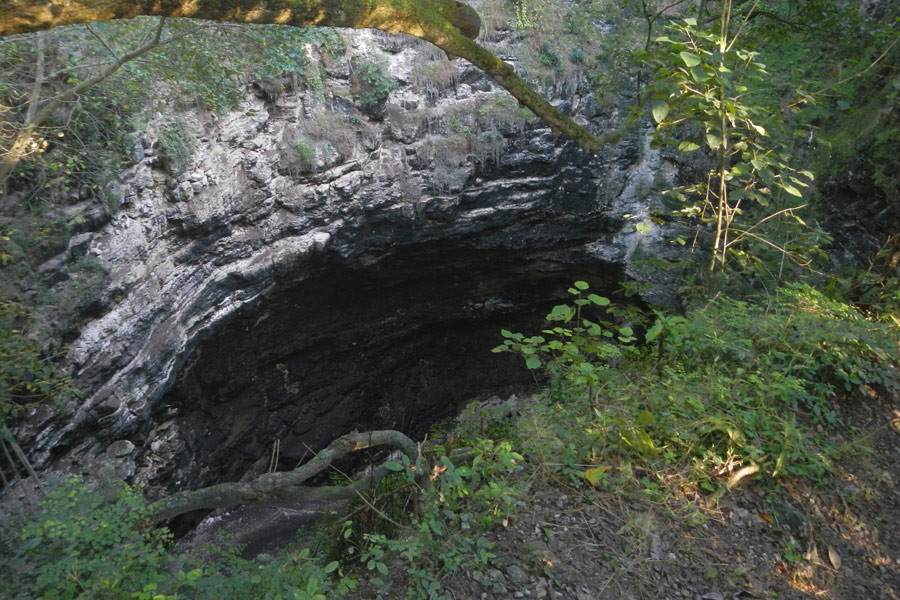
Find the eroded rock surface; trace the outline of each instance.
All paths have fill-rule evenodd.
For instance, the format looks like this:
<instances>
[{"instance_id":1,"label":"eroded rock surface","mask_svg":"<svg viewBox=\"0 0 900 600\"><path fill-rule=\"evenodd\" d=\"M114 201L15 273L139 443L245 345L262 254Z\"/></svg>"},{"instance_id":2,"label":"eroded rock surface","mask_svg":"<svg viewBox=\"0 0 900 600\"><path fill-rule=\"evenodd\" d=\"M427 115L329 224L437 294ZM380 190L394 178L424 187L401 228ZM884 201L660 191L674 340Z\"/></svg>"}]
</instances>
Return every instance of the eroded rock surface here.
<instances>
[{"instance_id":1,"label":"eroded rock surface","mask_svg":"<svg viewBox=\"0 0 900 600\"><path fill-rule=\"evenodd\" d=\"M252 85L241 108L219 118L196 111L182 114L197 136L194 161L175 172L159 147L159 131L171 116L159 116L138 139L133 164L109 190L118 208L107 224L74 238L70 250L95 258L108 270L107 284L71 340L71 375L87 397L62 411L37 414L19 433L38 467L92 473L99 461L134 481L154 483L159 492L237 478L266 467L274 441L279 441L281 467L289 468L340 433L356 428L393 427L419 435L473 396L528 382L529 374L490 353L501 327L535 327L527 316L544 314L571 281L585 278L600 293L614 290L627 280L648 282L651 300L666 299L664 281L644 281L638 262L646 254L664 258L670 247L654 229L642 236L634 226L649 219L660 185L676 176L676 167L651 148L642 130L601 155L589 157L526 116L482 74L458 60L452 63L422 44L359 31L352 36L350 54L331 66L322 89L298 88L272 94ZM364 60L377 60L402 85L373 111L354 96L354 70ZM612 127L619 116L615 110L601 111L575 85L553 100L598 132ZM447 77L423 79L423 64Z\"/></svg>"}]
</instances>

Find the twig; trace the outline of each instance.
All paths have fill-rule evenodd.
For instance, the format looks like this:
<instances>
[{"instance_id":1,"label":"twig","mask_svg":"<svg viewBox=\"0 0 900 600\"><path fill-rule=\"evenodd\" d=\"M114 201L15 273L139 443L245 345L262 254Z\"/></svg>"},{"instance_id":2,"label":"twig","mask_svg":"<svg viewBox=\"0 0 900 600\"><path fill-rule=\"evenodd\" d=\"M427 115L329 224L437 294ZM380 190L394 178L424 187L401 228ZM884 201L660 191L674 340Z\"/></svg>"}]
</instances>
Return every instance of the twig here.
<instances>
[{"instance_id":1,"label":"twig","mask_svg":"<svg viewBox=\"0 0 900 600\"><path fill-rule=\"evenodd\" d=\"M387 515L382 511L372 504L365 496L365 495L358 491L356 491L357 496L372 510L382 518L386 520L396 526L402 529L409 529L409 527L401 524L396 521Z\"/></svg>"}]
</instances>

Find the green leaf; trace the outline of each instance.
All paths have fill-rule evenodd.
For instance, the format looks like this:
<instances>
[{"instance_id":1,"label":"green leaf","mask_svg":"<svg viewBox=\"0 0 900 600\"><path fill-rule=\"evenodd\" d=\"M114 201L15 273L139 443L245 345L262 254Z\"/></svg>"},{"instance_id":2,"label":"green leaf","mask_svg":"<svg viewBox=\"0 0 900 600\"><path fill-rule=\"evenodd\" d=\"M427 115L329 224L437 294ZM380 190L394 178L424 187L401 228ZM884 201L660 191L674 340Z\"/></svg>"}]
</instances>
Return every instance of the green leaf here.
<instances>
[{"instance_id":1,"label":"green leaf","mask_svg":"<svg viewBox=\"0 0 900 600\"><path fill-rule=\"evenodd\" d=\"M533 370L540 368L542 363L540 359L531 355L526 361L526 368Z\"/></svg>"},{"instance_id":2,"label":"green leaf","mask_svg":"<svg viewBox=\"0 0 900 600\"><path fill-rule=\"evenodd\" d=\"M711 131L706 133L706 141L710 149L714 150L721 146L722 142L722 138L720 132L713 132Z\"/></svg>"},{"instance_id":3,"label":"green leaf","mask_svg":"<svg viewBox=\"0 0 900 600\"><path fill-rule=\"evenodd\" d=\"M637 421L638 425L643 426L648 426L654 423L655 419L654 415L648 411L643 411L637 416Z\"/></svg>"},{"instance_id":4,"label":"green leaf","mask_svg":"<svg viewBox=\"0 0 900 600\"><path fill-rule=\"evenodd\" d=\"M404 470L404 468L401 464L391 461L384 463L384 467L390 471L399 472Z\"/></svg>"},{"instance_id":5,"label":"green leaf","mask_svg":"<svg viewBox=\"0 0 900 600\"><path fill-rule=\"evenodd\" d=\"M802 197L802 193L795 187L789 184L781 183L776 184L783 189L788 193L794 196L798 197Z\"/></svg>"},{"instance_id":6,"label":"green leaf","mask_svg":"<svg viewBox=\"0 0 900 600\"><path fill-rule=\"evenodd\" d=\"M605 297L600 296L596 294L590 294L588 297L589 300L596 305L601 306L606 306L611 303L609 299Z\"/></svg>"},{"instance_id":7,"label":"green leaf","mask_svg":"<svg viewBox=\"0 0 900 600\"><path fill-rule=\"evenodd\" d=\"M587 283L583 281L577 281L573 284L578 290L582 290L583 291L588 289L589 287L588 283Z\"/></svg>"},{"instance_id":8,"label":"green leaf","mask_svg":"<svg viewBox=\"0 0 900 600\"><path fill-rule=\"evenodd\" d=\"M650 224L645 222L639 222L635 224L635 228L641 235L645 235L649 234L652 228Z\"/></svg>"},{"instance_id":9,"label":"green leaf","mask_svg":"<svg viewBox=\"0 0 900 600\"><path fill-rule=\"evenodd\" d=\"M701 62L701 58L696 55L686 51L681 51L679 55L686 66L690 68L699 65Z\"/></svg>"},{"instance_id":10,"label":"green leaf","mask_svg":"<svg viewBox=\"0 0 900 600\"><path fill-rule=\"evenodd\" d=\"M663 331L664 327L663 323L661 321L657 321L645 334L645 341L649 343L657 339Z\"/></svg>"},{"instance_id":11,"label":"green leaf","mask_svg":"<svg viewBox=\"0 0 900 600\"><path fill-rule=\"evenodd\" d=\"M600 482L602 477L607 471L612 468L609 466L601 466L586 470L583 475L590 485L596 487Z\"/></svg>"},{"instance_id":12,"label":"green leaf","mask_svg":"<svg viewBox=\"0 0 900 600\"><path fill-rule=\"evenodd\" d=\"M711 78L711 74L707 72L704 68L697 66L689 68L691 77L694 81L698 83L702 83Z\"/></svg>"},{"instance_id":13,"label":"green leaf","mask_svg":"<svg viewBox=\"0 0 900 600\"><path fill-rule=\"evenodd\" d=\"M733 177L737 177L741 176L746 175L749 171L747 164L743 162L739 162L732 167L729 174Z\"/></svg>"},{"instance_id":14,"label":"green leaf","mask_svg":"<svg viewBox=\"0 0 900 600\"><path fill-rule=\"evenodd\" d=\"M692 140L686 140L679 143L678 148L679 152L691 152L696 150L700 148L699 144Z\"/></svg>"},{"instance_id":15,"label":"green leaf","mask_svg":"<svg viewBox=\"0 0 900 600\"><path fill-rule=\"evenodd\" d=\"M561 321L568 322L575 314L575 309L567 305L555 305L548 316L547 314L546 320L551 321Z\"/></svg>"},{"instance_id":16,"label":"green leaf","mask_svg":"<svg viewBox=\"0 0 900 600\"><path fill-rule=\"evenodd\" d=\"M657 123L661 123L666 117L670 110L670 106L666 102L662 101L654 101L651 108L651 112L654 119Z\"/></svg>"}]
</instances>

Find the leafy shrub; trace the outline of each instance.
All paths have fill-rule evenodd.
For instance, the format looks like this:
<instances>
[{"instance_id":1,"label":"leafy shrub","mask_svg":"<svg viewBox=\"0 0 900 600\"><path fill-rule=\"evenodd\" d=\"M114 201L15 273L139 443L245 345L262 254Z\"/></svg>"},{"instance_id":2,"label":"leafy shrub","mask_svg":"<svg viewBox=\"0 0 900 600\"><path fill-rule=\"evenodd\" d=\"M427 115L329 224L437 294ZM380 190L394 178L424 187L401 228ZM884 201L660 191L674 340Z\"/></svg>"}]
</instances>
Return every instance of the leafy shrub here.
<instances>
[{"instance_id":1,"label":"leafy shrub","mask_svg":"<svg viewBox=\"0 0 900 600\"><path fill-rule=\"evenodd\" d=\"M373 107L379 105L385 101L390 92L398 88L398 82L386 75L382 66L376 63L367 61L360 64L357 68L355 75L355 79L358 86L358 93L361 104L365 107Z\"/></svg>"},{"instance_id":2,"label":"leafy shrub","mask_svg":"<svg viewBox=\"0 0 900 600\"><path fill-rule=\"evenodd\" d=\"M544 66L552 68L557 68L562 65L562 61L557 50L552 48L547 44L543 44L537 52L538 61Z\"/></svg>"},{"instance_id":3,"label":"leafy shrub","mask_svg":"<svg viewBox=\"0 0 900 600\"><path fill-rule=\"evenodd\" d=\"M556 306L547 318L553 328L531 337L504 331L505 343L495 350L522 353L529 368L545 370L550 380L546 403L536 403L522 422L519 437L525 454L538 457L577 485L608 483L611 465L634 461L656 470L669 465L691 470L698 486L714 491L741 466L752 467L771 477L787 474L819 479L830 469L836 446L815 432L814 427L840 427L838 397L869 392L869 386L900 390L900 373L896 331L881 323L871 322L849 305L837 302L804 285L787 285L766 305L721 298L683 317L656 313L643 338L650 343L638 351L626 343L614 345L616 330L577 315L584 307L606 306L606 300L584 296L587 286L579 281L571 291L576 298L575 304ZM605 360L617 355L624 361L614 370Z\"/></svg>"},{"instance_id":4,"label":"leafy shrub","mask_svg":"<svg viewBox=\"0 0 900 600\"><path fill-rule=\"evenodd\" d=\"M358 554L362 565L376 576L371 579L377 587L384 584L380 576L389 574L393 558L398 556L404 565L407 577L405 598L449 599L444 589L444 579L461 570L483 572L495 555L490 541L480 533L506 521L521 503L519 490L507 481L508 476L521 469L522 456L513 450L508 442L478 439L469 451L466 463L441 456L435 467L436 476L431 488L423 491L423 515L412 522L412 527L403 530L403 537L392 538L380 533L366 533L359 544L348 549L350 554ZM403 465L395 463L397 469L412 478L407 460ZM349 539L355 534L349 521L343 534Z\"/></svg>"},{"instance_id":5,"label":"leafy shrub","mask_svg":"<svg viewBox=\"0 0 900 600\"><path fill-rule=\"evenodd\" d=\"M21 528L10 564L18 573L15 589L0 589L14 599L153 600L241 598L293 598L307 600L323 600L343 594L355 586L353 579L337 576L338 562L322 565L305 549L275 557L261 555L254 560L241 559L239 546L230 548L208 562L195 565L196 559L187 555L172 563L192 565L172 573L168 566L174 557L167 552L171 535L166 529L142 530L134 528L147 506L139 488L125 485L102 492L88 487L79 477L64 480L42 504L41 509Z\"/></svg>"},{"instance_id":6,"label":"leafy shrub","mask_svg":"<svg viewBox=\"0 0 900 600\"><path fill-rule=\"evenodd\" d=\"M7 421L21 416L28 407L37 403L59 400L63 394L73 392L68 380L55 377L51 365L42 355L40 344L35 340L27 336L25 332L31 317L26 308L18 303L6 300L0 300L0 431L4 428Z\"/></svg>"},{"instance_id":7,"label":"leafy shrub","mask_svg":"<svg viewBox=\"0 0 900 600\"><path fill-rule=\"evenodd\" d=\"M529 369L545 368L550 375L558 381L562 378L569 387L589 390L607 380L611 371L609 365L611 360L621 358L628 350L624 346L636 340L633 329L628 326L617 327L610 322L588 313L590 309L608 307L612 304L608 298L589 293L589 287L586 282L578 281L567 291L575 297L573 305L556 305L545 318L553 327L542 331L543 335L528 337L502 329L504 344L494 348L493 352L513 351L522 354Z\"/></svg>"},{"instance_id":8,"label":"leafy shrub","mask_svg":"<svg viewBox=\"0 0 900 600\"><path fill-rule=\"evenodd\" d=\"M196 139L192 129L185 119L178 117L166 123L159 132L159 146L161 151L169 160L173 171L181 171L191 164L196 148Z\"/></svg>"},{"instance_id":9,"label":"leafy shrub","mask_svg":"<svg viewBox=\"0 0 900 600\"><path fill-rule=\"evenodd\" d=\"M19 535L19 545L15 550L15 557L22 576L19 581L22 598L58 599L151 598L150 593L165 581L165 544L171 535L165 530L136 532L134 526L145 504L138 489L126 486L115 491L115 502L108 504L105 496L97 491L87 490L83 481L74 477L65 481L52 493L32 520L24 526Z\"/></svg>"},{"instance_id":10,"label":"leafy shrub","mask_svg":"<svg viewBox=\"0 0 900 600\"><path fill-rule=\"evenodd\" d=\"M294 158L301 171L310 171L315 165L316 152L314 148L301 140L296 140L293 144Z\"/></svg>"}]
</instances>

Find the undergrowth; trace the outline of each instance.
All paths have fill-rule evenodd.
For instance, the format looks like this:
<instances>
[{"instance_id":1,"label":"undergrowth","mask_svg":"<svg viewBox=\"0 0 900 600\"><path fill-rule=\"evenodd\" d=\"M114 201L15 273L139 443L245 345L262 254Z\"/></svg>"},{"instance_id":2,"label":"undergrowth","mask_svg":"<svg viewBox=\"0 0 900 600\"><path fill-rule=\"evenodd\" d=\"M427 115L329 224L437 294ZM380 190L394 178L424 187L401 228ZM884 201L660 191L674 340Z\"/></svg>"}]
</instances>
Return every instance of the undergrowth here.
<instances>
[{"instance_id":1,"label":"undergrowth","mask_svg":"<svg viewBox=\"0 0 900 600\"><path fill-rule=\"evenodd\" d=\"M528 367L547 371L552 378L543 402L533 403L519 421L518 439L525 454L578 487L617 488L647 488L632 476L636 468L652 473L680 471L679 484L721 494L750 474L773 483L788 475L824 483L836 457L847 448L832 441L827 432L841 429L841 403L862 402L873 389L898 391L898 360L896 330L867 319L855 309L803 285L787 285L763 305L721 297L684 317L657 313L645 326L643 347L635 347L631 329L606 322L610 301L587 292L587 284L580 282L570 290L576 297L574 304L557 306L546 318L553 327L532 338L505 332L506 344L494 350L522 353Z\"/></svg>"},{"instance_id":2,"label":"undergrowth","mask_svg":"<svg viewBox=\"0 0 900 600\"><path fill-rule=\"evenodd\" d=\"M354 590L363 597L449 599L452 579L463 575L491 588L490 572L498 557L490 532L511 525L524 501L522 492L538 480L556 481L587 494L612 492L660 503L686 490L715 497L754 477L761 486L774 486L787 477L827 483L834 461L857 445L841 420L842 404L864 401L873 390L898 392L897 329L868 319L852 307L803 285L788 285L762 304L719 297L683 316L653 312L643 315L617 307L607 298L591 293L586 282L574 283L571 303L555 306L547 316L547 328L531 336L503 330L504 343L494 351L520 353L529 368L546 374L545 393L532 401L489 408L472 407L424 447L433 471L423 488L408 457L381 459L393 475L345 509L344 516L323 521L278 555L243 559L240 547L211 548L195 555L172 556L168 531L135 528L146 505L139 488L125 486L94 490L76 478L63 481L0 554L0 567L16 574L15 583L0 583L0 593L9 598L99 598L163 600L178 598L335 598Z\"/></svg>"}]
</instances>

